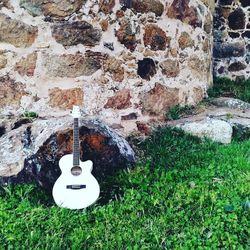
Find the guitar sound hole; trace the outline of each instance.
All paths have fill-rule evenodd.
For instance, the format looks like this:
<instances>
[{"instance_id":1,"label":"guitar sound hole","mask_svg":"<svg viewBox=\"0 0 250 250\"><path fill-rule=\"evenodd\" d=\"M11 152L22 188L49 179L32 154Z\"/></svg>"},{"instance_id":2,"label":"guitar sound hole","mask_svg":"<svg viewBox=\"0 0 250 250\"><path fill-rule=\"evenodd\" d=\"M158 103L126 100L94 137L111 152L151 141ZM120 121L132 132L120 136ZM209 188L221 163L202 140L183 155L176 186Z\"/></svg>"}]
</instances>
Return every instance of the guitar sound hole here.
<instances>
[{"instance_id":1,"label":"guitar sound hole","mask_svg":"<svg viewBox=\"0 0 250 250\"><path fill-rule=\"evenodd\" d=\"M71 170L72 175L75 176L79 176L82 172L82 171L81 167L77 166L74 166Z\"/></svg>"}]
</instances>

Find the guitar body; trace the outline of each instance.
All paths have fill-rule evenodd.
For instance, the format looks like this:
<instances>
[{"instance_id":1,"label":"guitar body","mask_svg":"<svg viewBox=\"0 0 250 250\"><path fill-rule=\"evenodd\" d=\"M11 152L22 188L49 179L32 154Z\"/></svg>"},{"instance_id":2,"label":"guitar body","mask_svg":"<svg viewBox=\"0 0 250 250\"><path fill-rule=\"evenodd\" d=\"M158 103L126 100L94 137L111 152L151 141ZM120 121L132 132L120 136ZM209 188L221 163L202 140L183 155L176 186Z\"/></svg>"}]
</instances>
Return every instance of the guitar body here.
<instances>
[{"instance_id":1,"label":"guitar body","mask_svg":"<svg viewBox=\"0 0 250 250\"><path fill-rule=\"evenodd\" d=\"M52 193L55 203L60 207L72 209L82 209L87 207L91 205L98 199L100 192L100 188L98 183L94 176L91 173L93 165L92 161L89 160L84 162L79 161L79 166L75 167L73 165L73 154L69 154L62 157L59 162L59 166L62 172L61 176L57 180L54 185Z\"/></svg>"}]
</instances>

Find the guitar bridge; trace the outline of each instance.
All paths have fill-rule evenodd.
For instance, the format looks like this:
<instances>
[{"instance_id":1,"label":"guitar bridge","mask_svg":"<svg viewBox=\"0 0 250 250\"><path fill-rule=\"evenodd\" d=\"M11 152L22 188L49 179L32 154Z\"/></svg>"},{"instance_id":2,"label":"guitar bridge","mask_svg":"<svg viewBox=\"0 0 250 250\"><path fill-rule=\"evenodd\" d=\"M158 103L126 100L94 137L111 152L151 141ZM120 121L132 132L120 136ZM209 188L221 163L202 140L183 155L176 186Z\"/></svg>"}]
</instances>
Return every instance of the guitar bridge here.
<instances>
[{"instance_id":1,"label":"guitar bridge","mask_svg":"<svg viewBox=\"0 0 250 250\"><path fill-rule=\"evenodd\" d=\"M77 190L86 188L86 185L67 185L66 188L68 189Z\"/></svg>"}]
</instances>

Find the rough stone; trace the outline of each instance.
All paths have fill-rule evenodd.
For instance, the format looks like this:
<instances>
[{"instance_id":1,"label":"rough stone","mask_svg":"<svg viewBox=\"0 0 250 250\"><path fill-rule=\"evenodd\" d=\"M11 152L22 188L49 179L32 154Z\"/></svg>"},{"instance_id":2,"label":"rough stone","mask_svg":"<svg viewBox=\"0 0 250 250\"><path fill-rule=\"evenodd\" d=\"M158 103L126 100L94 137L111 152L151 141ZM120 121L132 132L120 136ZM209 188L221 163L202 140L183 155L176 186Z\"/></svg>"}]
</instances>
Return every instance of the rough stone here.
<instances>
[{"instance_id":1,"label":"rough stone","mask_svg":"<svg viewBox=\"0 0 250 250\"><path fill-rule=\"evenodd\" d=\"M20 21L13 19L12 19L6 15L0 13L0 42L9 43L17 47L28 47L32 45L36 38L38 34L38 28L24 23Z\"/></svg>"},{"instance_id":2,"label":"rough stone","mask_svg":"<svg viewBox=\"0 0 250 250\"><path fill-rule=\"evenodd\" d=\"M250 103L248 103L238 99L226 97L220 97L212 100L212 103L217 106L220 107L228 108L233 109L237 109L244 110L249 109L250 111ZM249 123L250 125L250 120Z\"/></svg>"},{"instance_id":3,"label":"rough stone","mask_svg":"<svg viewBox=\"0 0 250 250\"><path fill-rule=\"evenodd\" d=\"M1 77L0 80L0 108L7 107L5 106L19 107L22 96L26 95L27 93L25 90L25 86L21 83L20 82L16 82L8 77Z\"/></svg>"},{"instance_id":4,"label":"rough stone","mask_svg":"<svg viewBox=\"0 0 250 250\"><path fill-rule=\"evenodd\" d=\"M75 45L82 44L86 46L93 46L98 45L101 39L101 30L95 28L94 29L92 25L85 21L76 21L74 22L61 22L53 25L52 28L52 35L58 43L62 44L64 46L71 46Z\"/></svg>"},{"instance_id":5,"label":"rough stone","mask_svg":"<svg viewBox=\"0 0 250 250\"><path fill-rule=\"evenodd\" d=\"M249 0L240 0L242 7L249 7L250 5L250 4Z\"/></svg>"},{"instance_id":6,"label":"rough stone","mask_svg":"<svg viewBox=\"0 0 250 250\"><path fill-rule=\"evenodd\" d=\"M203 138L205 137L217 142L227 144L231 143L233 131L232 127L229 123L220 120L207 118L207 119L198 122L192 122L184 124L181 124L177 126L184 130L186 132L199 137Z\"/></svg>"},{"instance_id":7,"label":"rough stone","mask_svg":"<svg viewBox=\"0 0 250 250\"><path fill-rule=\"evenodd\" d=\"M138 63L138 68L137 72L140 77L146 80L150 80L150 78L154 76L156 73L157 72L155 63L153 59L149 58L144 58L143 60L139 60Z\"/></svg>"},{"instance_id":8,"label":"rough stone","mask_svg":"<svg viewBox=\"0 0 250 250\"><path fill-rule=\"evenodd\" d=\"M129 113L131 114L121 116L121 120L123 121L132 120L137 120L138 116L138 114L133 112L134 113Z\"/></svg>"},{"instance_id":9,"label":"rough stone","mask_svg":"<svg viewBox=\"0 0 250 250\"><path fill-rule=\"evenodd\" d=\"M161 16L164 10L164 5L158 0L132 0L132 8L137 12L142 13L146 13L151 12L155 13L156 16Z\"/></svg>"},{"instance_id":10,"label":"rough stone","mask_svg":"<svg viewBox=\"0 0 250 250\"><path fill-rule=\"evenodd\" d=\"M242 33L242 37L250 38L250 31L246 31ZM249 25L249 27L250 27L250 26Z\"/></svg>"},{"instance_id":11,"label":"rough stone","mask_svg":"<svg viewBox=\"0 0 250 250\"><path fill-rule=\"evenodd\" d=\"M231 64L230 64L228 68L228 71L233 72L242 70L246 69L247 66L243 63L241 62L235 62Z\"/></svg>"},{"instance_id":12,"label":"rough stone","mask_svg":"<svg viewBox=\"0 0 250 250\"><path fill-rule=\"evenodd\" d=\"M205 96L205 90L201 87L194 87L193 90L193 99L195 103L196 104L200 103L203 99Z\"/></svg>"},{"instance_id":13,"label":"rough stone","mask_svg":"<svg viewBox=\"0 0 250 250\"><path fill-rule=\"evenodd\" d=\"M143 134L147 136L149 136L151 132L151 130L149 126L147 126L149 125L145 123L140 121L137 121L136 123L138 131Z\"/></svg>"},{"instance_id":14,"label":"rough stone","mask_svg":"<svg viewBox=\"0 0 250 250\"><path fill-rule=\"evenodd\" d=\"M100 24L102 31L107 31L108 29L109 23L107 19L103 19L105 20L101 20L100 23Z\"/></svg>"},{"instance_id":15,"label":"rough stone","mask_svg":"<svg viewBox=\"0 0 250 250\"><path fill-rule=\"evenodd\" d=\"M170 7L169 7L167 11L167 15L169 18L178 19L185 23L186 23L194 27L201 27L202 25L202 21L201 21L199 16L198 15L196 8L192 6L189 6L190 2L190 0L174 0Z\"/></svg>"},{"instance_id":16,"label":"rough stone","mask_svg":"<svg viewBox=\"0 0 250 250\"><path fill-rule=\"evenodd\" d=\"M7 59L5 55L0 53L0 69L3 69L7 64Z\"/></svg>"},{"instance_id":17,"label":"rough stone","mask_svg":"<svg viewBox=\"0 0 250 250\"><path fill-rule=\"evenodd\" d=\"M87 53L83 55L79 53L75 54L68 54L60 55L46 54L43 56L44 62L44 69L45 67L47 73L46 74L51 77L67 77L72 78L82 76L89 76L96 72L97 70L101 68L102 63L103 59L103 55L102 54L97 52L92 52L94 53Z\"/></svg>"},{"instance_id":18,"label":"rough stone","mask_svg":"<svg viewBox=\"0 0 250 250\"><path fill-rule=\"evenodd\" d=\"M108 72L110 73L113 80L115 81L119 81L119 82L123 81L124 77L124 67L122 65L122 61L117 59L114 57L108 57L108 59L104 61L103 68L104 72Z\"/></svg>"},{"instance_id":19,"label":"rough stone","mask_svg":"<svg viewBox=\"0 0 250 250\"><path fill-rule=\"evenodd\" d=\"M168 88L158 83L156 83L155 87L148 92L140 94L141 103L142 107L142 111L144 114L155 115L164 115L169 111L171 107L178 104L179 102L179 89L175 88Z\"/></svg>"},{"instance_id":20,"label":"rough stone","mask_svg":"<svg viewBox=\"0 0 250 250\"><path fill-rule=\"evenodd\" d=\"M124 109L128 108L132 106L131 99L130 90L128 89L121 89L123 90L118 91L114 96L110 97L104 107L105 108L120 109Z\"/></svg>"},{"instance_id":21,"label":"rough stone","mask_svg":"<svg viewBox=\"0 0 250 250\"><path fill-rule=\"evenodd\" d=\"M72 109L73 107L73 105L82 106L83 102L83 90L80 88L64 89L60 89L56 87L57 88L49 89L49 105L52 107L64 109Z\"/></svg>"},{"instance_id":22,"label":"rough stone","mask_svg":"<svg viewBox=\"0 0 250 250\"><path fill-rule=\"evenodd\" d=\"M31 15L36 16L40 15L49 16L53 18L60 19L62 19L78 11L86 1L87 0L73 0L75 1L67 0L59 0L61 1L55 0L21 0L20 2L20 6L28 11Z\"/></svg>"},{"instance_id":23,"label":"rough stone","mask_svg":"<svg viewBox=\"0 0 250 250\"><path fill-rule=\"evenodd\" d=\"M125 17L120 19L120 27L115 33L116 36L119 42L125 46L125 47L131 51L134 51L137 45L135 31L133 31L132 25L129 19Z\"/></svg>"},{"instance_id":24,"label":"rough stone","mask_svg":"<svg viewBox=\"0 0 250 250\"><path fill-rule=\"evenodd\" d=\"M101 11L106 14L108 14L112 12L113 8L115 5L115 0L101 0L99 1L99 5L100 11Z\"/></svg>"},{"instance_id":25,"label":"rough stone","mask_svg":"<svg viewBox=\"0 0 250 250\"><path fill-rule=\"evenodd\" d=\"M179 46L182 49L189 48L187 47L192 47L194 46L194 42L191 37L187 32L182 32L178 40Z\"/></svg>"},{"instance_id":26,"label":"rough stone","mask_svg":"<svg viewBox=\"0 0 250 250\"><path fill-rule=\"evenodd\" d=\"M211 34L213 26L212 17L210 13L205 17L204 29L207 34Z\"/></svg>"},{"instance_id":27,"label":"rough stone","mask_svg":"<svg viewBox=\"0 0 250 250\"><path fill-rule=\"evenodd\" d=\"M246 20L244 11L240 8L237 9L229 15L228 20L228 24L230 28L234 30L243 29L245 28Z\"/></svg>"},{"instance_id":28,"label":"rough stone","mask_svg":"<svg viewBox=\"0 0 250 250\"><path fill-rule=\"evenodd\" d=\"M202 50L206 53L208 53L209 52L211 47L210 42L210 40L209 39L205 39L203 43L202 44Z\"/></svg>"},{"instance_id":29,"label":"rough stone","mask_svg":"<svg viewBox=\"0 0 250 250\"><path fill-rule=\"evenodd\" d=\"M15 66L15 70L22 76L26 75L28 76L32 76L34 75L35 67L36 69L37 53L35 52L32 53L27 56L28 57L23 58L18 62L17 62Z\"/></svg>"},{"instance_id":30,"label":"rough stone","mask_svg":"<svg viewBox=\"0 0 250 250\"><path fill-rule=\"evenodd\" d=\"M5 7L9 9L13 9L13 7L10 2L10 0L1 0L0 5L0 9L3 7Z\"/></svg>"},{"instance_id":31,"label":"rough stone","mask_svg":"<svg viewBox=\"0 0 250 250\"><path fill-rule=\"evenodd\" d=\"M160 66L162 70L162 73L168 77L177 77L179 75L180 71L179 63L178 60L176 60L168 59L160 63Z\"/></svg>"},{"instance_id":32,"label":"rough stone","mask_svg":"<svg viewBox=\"0 0 250 250\"><path fill-rule=\"evenodd\" d=\"M214 52L213 54L215 58L224 58L239 57L244 56L245 52L245 43L243 42L235 42L233 43L224 44L220 43L214 43Z\"/></svg>"},{"instance_id":33,"label":"rough stone","mask_svg":"<svg viewBox=\"0 0 250 250\"><path fill-rule=\"evenodd\" d=\"M69 117L38 119L31 124L26 124L16 129L11 131L0 138L0 152L1 156L0 161L0 180L1 184L8 183L21 183L36 182L46 189L51 190L54 184L61 172L58 165L60 158L67 154L72 154L73 142L73 125L72 116L67 116ZM80 152L80 161L93 160L93 174L99 180L103 180L120 169L127 167L135 162L135 156L133 150L126 141L112 130L102 123L96 120L90 120L85 118L79 120Z\"/></svg>"},{"instance_id":34,"label":"rough stone","mask_svg":"<svg viewBox=\"0 0 250 250\"><path fill-rule=\"evenodd\" d=\"M188 65L191 70L195 73L195 72L199 74L203 74L205 72L206 68L206 66L207 64L196 55L192 55L188 60Z\"/></svg>"},{"instance_id":35,"label":"rough stone","mask_svg":"<svg viewBox=\"0 0 250 250\"><path fill-rule=\"evenodd\" d=\"M220 4L223 5L231 5L234 0L220 0Z\"/></svg>"},{"instance_id":36,"label":"rough stone","mask_svg":"<svg viewBox=\"0 0 250 250\"><path fill-rule=\"evenodd\" d=\"M144 45L146 46L150 46L151 49L155 51L158 50L165 50L167 46L168 46L170 42L170 38L166 36L166 33L160 28L156 25L152 24L150 24L145 27L145 31L143 39L144 39Z\"/></svg>"}]
</instances>

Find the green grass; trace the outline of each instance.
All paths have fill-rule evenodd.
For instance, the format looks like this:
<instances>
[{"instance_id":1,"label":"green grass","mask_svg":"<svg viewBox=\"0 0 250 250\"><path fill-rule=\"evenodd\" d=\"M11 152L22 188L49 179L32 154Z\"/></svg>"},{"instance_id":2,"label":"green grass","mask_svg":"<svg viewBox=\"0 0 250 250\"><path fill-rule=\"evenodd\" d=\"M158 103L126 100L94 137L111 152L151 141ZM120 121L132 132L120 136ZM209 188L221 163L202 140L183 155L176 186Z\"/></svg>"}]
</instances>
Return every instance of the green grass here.
<instances>
[{"instance_id":1,"label":"green grass","mask_svg":"<svg viewBox=\"0 0 250 250\"><path fill-rule=\"evenodd\" d=\"M236 81L231 80L227 78L215 78L214 81L213 88L209 89L208 92L209 97L213 98L214 97L224 96L229 97L237 98L250 103L250 77L248 80Z\"/></svg>"},{"instance_id":2,"label":"green grass","mask_svg":"<svg viewBox=\"0 0 250 250\"><path fill-rule=\"evenodd\" d=\"M176 105L170 108L169 112L166 115L166 119L169 120L176 120L180 119L184 115L189 115L193 114L193 113L195 109L195 107L190 105L186 105L182 106L178 104L179 105Z\"/></svg>"},{"instance_id":3,"label":"green grass","mask_svg":"<svg viewBox=\"0 0 250 250\"><path fill-rule=\"evenodd\" d=\"M56 207L53 202L51 195L44 192L41 188L31 185L8 187L1 191L0 200L0 249L238 249L247 249L250 245L249 223L250 215L249 205L250 193L250 141L234 142L229 145L222 145L187 135L177 129L164 128L158 130L144 142L138 144L143 160L131 170L123 171L108 180L102 187L110 187L102 195L108 192L113 192L113 188L119 186L112 199L105 204L98 203L84 211L73 211Z\"/></svg>"}]
</instances>

